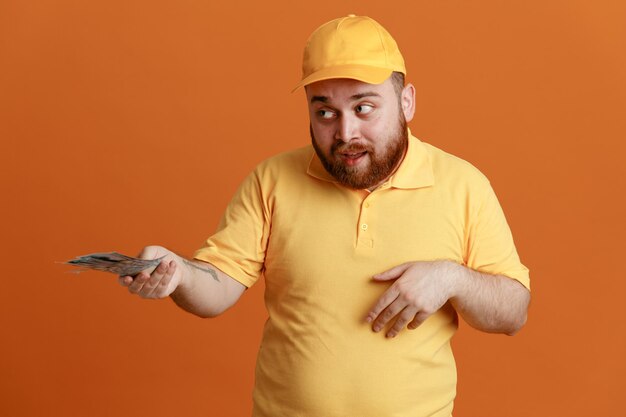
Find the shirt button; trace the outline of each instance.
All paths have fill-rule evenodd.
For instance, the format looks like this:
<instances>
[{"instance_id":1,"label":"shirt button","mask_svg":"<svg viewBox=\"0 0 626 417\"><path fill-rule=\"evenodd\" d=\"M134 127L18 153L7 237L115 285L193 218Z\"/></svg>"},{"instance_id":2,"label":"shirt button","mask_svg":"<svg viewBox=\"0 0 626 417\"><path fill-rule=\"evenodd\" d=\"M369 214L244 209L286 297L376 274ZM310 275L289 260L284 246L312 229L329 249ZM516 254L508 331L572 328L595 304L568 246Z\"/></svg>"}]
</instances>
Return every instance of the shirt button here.
<instances>
[{"instance_id":1,"label":"shirt button","mask_svg":"<svg viewBox=\"0 0 626 417\"><path fill-rule=\"evenodd\" d=\"M361 227L362 230L365 231L368 229L368 225L366 224L362 224Z\"/></svg>"},{"instance_id":2,"label":"shirt button","mask_svg":"<svg viewBox=\"0 0 626 417\"><path fill-rule=\"evenodd\" d=\"M364 205L365 208L369 208L370 206L370 205L367 201Z\"/></svg>"}]
</instances>

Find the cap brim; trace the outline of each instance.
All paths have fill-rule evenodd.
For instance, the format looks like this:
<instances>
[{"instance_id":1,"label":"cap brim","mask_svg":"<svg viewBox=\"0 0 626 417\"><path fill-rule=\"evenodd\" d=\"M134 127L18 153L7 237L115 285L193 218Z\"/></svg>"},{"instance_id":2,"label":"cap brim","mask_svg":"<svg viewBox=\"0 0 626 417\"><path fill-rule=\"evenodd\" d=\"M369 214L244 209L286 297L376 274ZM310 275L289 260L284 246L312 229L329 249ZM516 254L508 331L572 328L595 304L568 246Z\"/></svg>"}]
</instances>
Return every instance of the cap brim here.
<instances>
[{"instance_id":1,"label":"cap brim","mask_svg":"<svg viewBox=\"0 0 626 417\"><path fill-rule=\"evenodd\" d=\"M390 77L394 70L392 69L376 67L371 67L360 65L347 65L345 66L338 66L322 69L315 72L306 77L299 82L292 91L292 93L304 86L315 82L329 79L344 78L353 79L370 84L378 84L383 83L386 79Z\"/></svg>"}]
</instances>

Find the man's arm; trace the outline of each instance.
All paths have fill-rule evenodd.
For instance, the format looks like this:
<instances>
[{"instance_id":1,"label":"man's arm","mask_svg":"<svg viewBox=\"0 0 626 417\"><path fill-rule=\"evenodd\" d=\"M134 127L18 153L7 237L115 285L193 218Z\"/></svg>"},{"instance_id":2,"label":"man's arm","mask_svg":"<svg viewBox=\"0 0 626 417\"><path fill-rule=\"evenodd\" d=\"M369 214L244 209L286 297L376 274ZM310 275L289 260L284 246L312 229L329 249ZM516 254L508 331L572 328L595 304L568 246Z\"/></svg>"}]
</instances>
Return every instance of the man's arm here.
<instances>
[{"instance_id":1,"label":"man's arm","mask_svg":"<svg viewBox=\"0 0 626 417\"><path fill-rule=\"evenodd\" d=\"M453 306L466 322L476 329L493 333L504 333L511 336L518 332L525 325L527 318L527 312L530 301L530 291L518 281L505 276L482 273L450 261L452 270L458 274L456 291L450 300Z\"/></svg>"},{"instance_id":2,"label":"man's arm","mask_svg":"<svg viewBox=\"0 0 626 417\"><path fill-rule=\"evenodd\" d=\"M121 285L127 287L130 292L145 298L164 298L170 296L178 306L187 311L201 317L214 317L220 314L233 305L243 293L246 287L210 264L205 262L188 260L160 246L147 246L138 257L145 259L153 259L166 256L153 272L143 271L135 277L126 276L119 279Z\"/></svg>"},{"instance_id":3,"label":"man's arm","mask_svg":"<svg viewBox=\"0 0 626 417\"><path fill-rule=\"evenodd\" d=\"M391 287L383 294L365 320L372 323L373 331L380 331L397 315L396 321L387 333L387 337L395 337L406 325L410 329L416 328L449 301L463 318L472 326L482 331L512 335L519 331L526 321L527 311L530 299L530 292L516 280L500 275L492 275L479 272L451 261L442 260L436 261L405 263L373 277L380 281L395 280Z\"/></svg>"}]
</instances>

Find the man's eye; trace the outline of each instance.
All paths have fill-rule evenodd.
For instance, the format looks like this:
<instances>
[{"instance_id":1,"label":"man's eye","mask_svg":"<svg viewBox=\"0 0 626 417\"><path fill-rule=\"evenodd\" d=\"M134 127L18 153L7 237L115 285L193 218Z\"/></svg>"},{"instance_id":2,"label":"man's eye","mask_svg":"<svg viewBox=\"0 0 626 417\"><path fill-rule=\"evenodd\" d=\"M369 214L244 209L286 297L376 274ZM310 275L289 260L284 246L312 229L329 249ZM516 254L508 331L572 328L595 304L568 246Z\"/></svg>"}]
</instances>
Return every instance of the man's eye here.
<instances>
[{"instance_id":1,"label":"man's eye","mask_svg":"<svg viewBox=\"0 0 626 417\"><path fill-rule=\"evenodd\" d=\"M324 119L329 119L333 117L334 115L334 113L330 111L326 110L318 110L318 112L317 112L320 117Z\"/></svg>"},{"instance_id":2,"label":"man's eye","mask_svg":"<svg viewBox=\"0 0 626 417\"><path fill-rule=\"evenodd\" d=\"M362 114L367 114L373 111L374 107L370 105L363 104L362 105L358 105L355 109L357 113Z\"/></svg>"}]
</instances>

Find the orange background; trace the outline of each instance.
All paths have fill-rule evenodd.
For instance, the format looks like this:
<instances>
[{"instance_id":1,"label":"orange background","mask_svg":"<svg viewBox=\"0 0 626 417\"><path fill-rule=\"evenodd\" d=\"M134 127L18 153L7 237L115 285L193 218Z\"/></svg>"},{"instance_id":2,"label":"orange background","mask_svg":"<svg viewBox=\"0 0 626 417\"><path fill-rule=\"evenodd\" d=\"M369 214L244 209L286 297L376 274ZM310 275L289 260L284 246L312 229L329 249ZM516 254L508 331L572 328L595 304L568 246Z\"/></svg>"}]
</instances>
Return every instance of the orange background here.
<instances>
[{"instance_id":1,"label":"orange background","mask_svg":"<svg viewBox=\"0 0 626 417\"><path fill-rule=\"evenodd\" d=\"M2 143L2 302L0 306L0 416L249 416L255 357L265 316L261 283L247 292L237 306L219 318L205 321L178 310L170 300L148 301L127 294L112 275L95 272L73 275L70 267L56 263L85 253L114 250L135 255L146 244L161 244L189 256L215 228L222 211L242 178L263 158L310 142L303 93L289 94L299 77L302 48L310 32L327 20L350 13L370 15L387 27L397 40L407 60L408 77L417 87L417 115L410 128L418 137L472 162L490 178L511 225L522 260L531 268L533 298L528 326L516 337L482 334L463 324L454 341L459 371L459 391L454 417L585 416L618 415L622 410L626 347L624 301L626 282L621 264L624 248L624 141L626 133L626 6L621 1L416 1L403 4L380 1L261 2L5 0L0 3L0 136Z\"/></svg>"}]
</instances>

